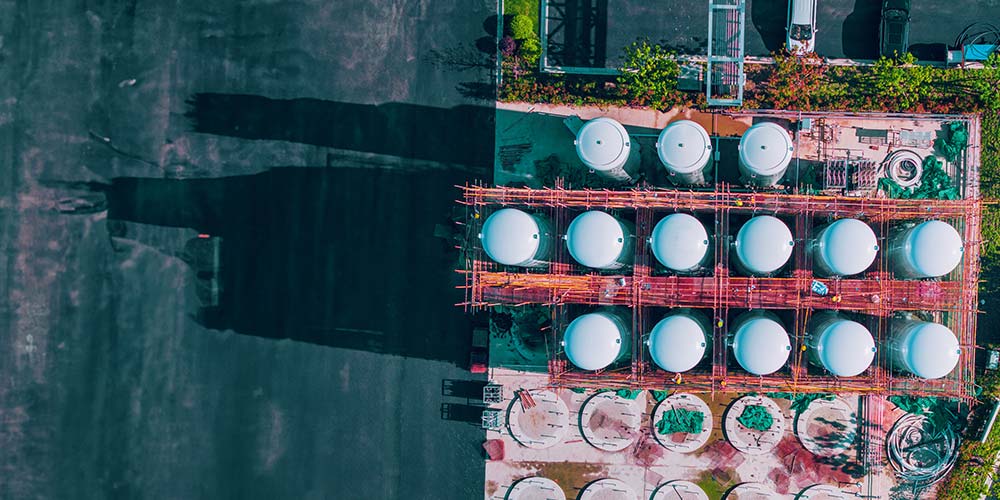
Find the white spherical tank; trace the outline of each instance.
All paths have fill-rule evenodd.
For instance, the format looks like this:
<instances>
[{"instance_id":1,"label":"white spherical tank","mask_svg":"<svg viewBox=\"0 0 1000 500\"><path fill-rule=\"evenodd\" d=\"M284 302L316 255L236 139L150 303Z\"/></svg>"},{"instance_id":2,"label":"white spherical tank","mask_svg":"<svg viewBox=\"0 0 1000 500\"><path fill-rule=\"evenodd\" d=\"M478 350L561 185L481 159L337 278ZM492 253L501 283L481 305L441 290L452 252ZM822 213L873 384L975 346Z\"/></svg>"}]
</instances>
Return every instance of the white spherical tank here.
<instances>
[{"instance_id":1,"label":"white spherical tank","mask_svg":"<svg viewBox=\"0 0 1000 500\"><path fill-rule=\"evenodd\" d=\"M671 123L661 131L656 144L659 158L670 176L670 180L677 184L701 184L705 183L704 172L709 165L712 158L712 147L711 140L706 130L696 122L688 120L680 120Z\"/></svg>"},{"instance_id":2,"label":"white spherical tank","mask_svg":"<svg viewBox=\"0 0 1000 500\"><path fill-rule=\"evenodd\" d=\"M666 316L654 326L646 343L653 361L664 371L679 373L688 371L693 368L704 359L710 344L710 329L707 320L700 314L692 310L680 310Z\"/></svg>"},{"instance_id":3,"label":"white spherical tank","mask_svg":"<svg viewBox=\"0 0 1000 500\"><path fill-rule=\"evenodd\" d=\"M707 259L709 246L709 237L703 224L696 218L690 215L681 213L675 213L663 218L656 224L648 241L655 257L663 266L672 271L679 272L694 271L701 267Z\"/></svg>"},{"instance_id":4,"label":"white spherical tank","mask_svg":"<svg viewBox=\"0 0 1000 500\"><path fill-rule=\"evenodd\" d=\"M919 377L927 379L938 379L950 374L957 364L961 353L959 342L954 333L947 327L937 323L906 319L897 319L892 322L889 346L894 366L905 370Z\"/></svg>"},{"instance_id":5,"label":"white spherical tank","mask_svg":"<svg viewBox=\"0 0 1000 500\"><path fill-rule=\"evenodd\" d=\"M782 178L791 160L794 149L793 142L787 130L775 123L769 122L761 122L750 127L741 137L739 147L739 166L743 179L749 184L761 186L769 186L778 183Z\"/></svg>"},{"instance_id":6,"label":"white spherical tank","mask_svg":"<svg viewBox=\"0 0 1000 500\"><path fill-rule=\"evenodd\" d=\"M619 122L607 117L600 117L586 122L581 127L574 142L579 158L587 168L607 178L626 182L634 180L632 174L638 166L639 160L639 146L631 141L627 131Z\"/></svg>"},{"instance_id":7,"label":"white spherical tank","mask_svg":"<svg viewBox=\"0 0 1000 500\"><path fill-rule=\"evenodd\" d=\"M879 249L876 236L870 226L862 221L848 218L838 220L821 229L813 240L812 248L815 265L814 271L817 275L826 277L835 276L848 276L858 274L869 268L874 261Z\"/></svg>"},{"instance_id":8,"label":"white spherical tank","mask_svg":"<svg viewBox=\"0 0 1000 500\"><path fill-rule=\"evenodd\" d=\"M930 220L894 232L891 242L889 260L897 277L904 278L930 278L943 276L953 271L962 260L964 249L962 238L956 229L949 224L938 220Z\"/></svg>"},{"instance_id":9,"label":"white spherical tank","mask_svg":"<svg viewBox=\"0 0 1000 500\"><path fill-rule=\"evenodd\" d=\"M835 376L844 377L857 376L869 368L873 361L876 351L874 339L869 330L863 325L830 311L822 311L814 315L810 322L806 337L806 343L809 349L809 358L812 363L825 369Z\"/></svg>"},{"instance_id":10,"label":"white spherical tank","mask_svg":"<svg viewBox=\"0 0 1000 500\"><path fill-rule=\"evenodd\" d=\"M631 264L634 256L634 225L602 211L587 211L576 217L570 224L564 238L570 255L581 265L598 269L615 270Z\"/></svg>"},{"instance_id":11,"label":"white spherical tank","mask_svg":"<svg viewBox=\"0 0 1000 500\"><path fill-rule=\"evenodd\" d=\"M777 371L783 367L787 361L791 349L789 336L780 321L772 314L761 311L751 311L740 316L734 323L735 333L732 339L732 348L737 361L742 368L751 374L763 376Z\"/></svg>"},{"instance_id":12,"label":"white spherical tank","mask_svg":"<svg viewBox=\"0 0 1000 500\"><path fill-rule=\"evenodd\" d=\"M603 369L624 358L631 352L631 332L623 317L615 312L608 310L581 315L572 321L564 333L562 343L564 352L571 363L582 370L598 370Z\"/></svg>"},{"instance_id":13,"label":"white spherical tank","mask_svg":"<svg viewBox=\"0 0 1000 500\"><path fill-rule=\"evenodd\" d=\"M505 208L495 212L486 219L479 235L485 252L492 260L505 265L529 267L537 267L546 265L551 251L551 227L546 217L511 208Z\"/></svg>"},{"instance_id":14,"label":"white spherical tank","mask_svg":"<svg viewBox=\"0 0 1000 500\"><path fill-rule=\"evenodd\" d=\"M754 275L768 275L778 270L786 264L791 257L794 245L794 240L788 226L776 217L764 215L752 218L741 227L734 242L736 261L739 266L744 272Z\"/></svg>"}]
</instances>

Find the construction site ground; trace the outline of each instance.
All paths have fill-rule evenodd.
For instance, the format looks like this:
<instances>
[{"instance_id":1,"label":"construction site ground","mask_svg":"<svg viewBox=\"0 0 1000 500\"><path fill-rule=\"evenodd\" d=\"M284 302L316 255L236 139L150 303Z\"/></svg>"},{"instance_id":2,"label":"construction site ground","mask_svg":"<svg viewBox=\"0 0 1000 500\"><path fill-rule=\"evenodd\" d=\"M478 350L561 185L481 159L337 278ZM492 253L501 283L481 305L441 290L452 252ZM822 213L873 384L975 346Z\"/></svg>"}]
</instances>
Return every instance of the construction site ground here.
<instances>
[{"instance_id":1,"label":"construction site ground","mask_svg":"<svg viewBox=\"0 0 1000 500\"><path fill-rule=\"evenodd\" d=\"M569 427L561 443L545 449L532 449L519 444L505 424L500 430L487 430L487 439L503 439L506 454L504 460L487 462L485 499L501 500L514 482L524 477L541 476L555 480L563 489L567 498L576 498L582 487L595 480L608 477L623 480L645 500L658 487L668 481L689 480L701 486L711 498L717 499L732 487L745 482L759 482L783 498L792 498L805 488L818 484L828 484L839 488L851 497L856 494L872 498L890 498L893 490L901 488L888 464L868 474L860 473L857 447L853 445L835 456L821 457L806 451L795 432L794 413L786 399L775 399L786 421L785 429L777 445L768 453L751 455L740 452L729 443L722 431L724 410L740 395L732 393L697 395L707 403L712 413L712 431L707 443L692 453L684 454L668 451L654 440L651 416L657 402L645 390L636 400L644 408L640 435L632 445L619 452L606 452L593 447L584 439L579 426L581 404L595 392L578 393L568 389L549 388L565 402L569 411ZM504 369L492 369L490 380L503 386L503 403L490 405L506 416L511 408L522 403L514 393L520 389L539 390L547 388L547 376ZM903 412L883 399L879 399L882 415L881 432L886 433ZM855 394L840 394L839 398L852 409L852 419L857 417L859 397Z\"/></svg>"}]
</instances>

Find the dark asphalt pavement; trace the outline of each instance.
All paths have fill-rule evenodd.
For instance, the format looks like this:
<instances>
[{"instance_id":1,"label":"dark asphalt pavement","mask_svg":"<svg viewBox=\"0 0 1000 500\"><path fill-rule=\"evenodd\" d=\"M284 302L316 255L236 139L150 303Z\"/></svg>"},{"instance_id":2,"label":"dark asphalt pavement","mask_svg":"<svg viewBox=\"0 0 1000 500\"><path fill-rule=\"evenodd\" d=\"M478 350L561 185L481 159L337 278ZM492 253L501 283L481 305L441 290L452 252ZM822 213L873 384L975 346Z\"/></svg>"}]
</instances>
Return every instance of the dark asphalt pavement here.
<instances>
[{"instance_id":1,"label":"dark asphalt pavement","mask_svg":"<svg viewBox=\"0 0 1000 500\"><path fill-rule=\"evenodd\" d=\"M621 49L640 37L660 41L680 53L703 55L707 53L707 34L708 12L707 2L672 1L668 2L651 2L643 0L611 0L608 5L607 49L609 65L614 66L620 62ZM881 2L877 0L817 0L817 53L824 57L871 59L877 57ZM912 5L910 38L911 50L921 56L940 52L939 44L952 44L964 28L972 23L1000 18L1000 0L914 1ZM765 56L784 47L788 0L746 0L744 51L749 56Z\"/></svg>"},{"instance_id":2,"label":"dark asphalt pavement","mask_svg":"<svg viewBox=\"0 0 1000 500\"><path fill-rule=\"evenodd\" d=\"M0 450L0 498L163 499L470 499L483 494L482 432L476 424L442 419L443 407L469 401L442 393L442 381L474 379L466 370L471 319L452 305L462 299L454 284L456 254L432 232L447 219L457 192L452 185L490 176L493 145L492 101L476 99L491 82L489 58L475 48L496 5L492 0L371 1L272 0L81 2L0 2L0 153L6 168L0 178L0 319ZM221 306L205 315L202 277L186 262L185 245L201 231L224 236ZM207 101L198 95L230 96Z\"/></svg>"}]
</instances>

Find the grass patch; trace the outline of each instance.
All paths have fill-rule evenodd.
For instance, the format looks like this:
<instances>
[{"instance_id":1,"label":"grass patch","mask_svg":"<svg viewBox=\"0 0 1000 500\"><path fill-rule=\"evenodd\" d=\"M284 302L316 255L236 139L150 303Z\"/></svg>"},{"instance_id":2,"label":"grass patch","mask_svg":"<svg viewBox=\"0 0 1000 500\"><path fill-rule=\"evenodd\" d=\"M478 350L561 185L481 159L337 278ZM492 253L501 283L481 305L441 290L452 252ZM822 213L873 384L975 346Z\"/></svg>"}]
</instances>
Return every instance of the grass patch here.
<instances>
[{"instance_id":1,"label":"grass patch","mask_svg":"<svg viewBox=\"0 0 1000 500\"><path fill-rule=\"evenodd\" d=\"M993 462L1000 449L1000 425L995 425L984 443L974 440L964 442L961 446L957 465L947 480L938 490L938 498L959 499L976 499L989 492L984 479L992 468ZM983 461L983 465L974 465L968 462L976 456Z\"/></svg>"},{"instance_id":2,"label":"grass patch","mask_svg":"<svg viewBox=\"0 0 1000 500\"><path fill-rule=\"evenodd\" d=\"M722 497L728 486L719 483L709 469L700 473L698 480L694 482L705 492L710 499L718 499Z\"/></svg>"}]
</instances>

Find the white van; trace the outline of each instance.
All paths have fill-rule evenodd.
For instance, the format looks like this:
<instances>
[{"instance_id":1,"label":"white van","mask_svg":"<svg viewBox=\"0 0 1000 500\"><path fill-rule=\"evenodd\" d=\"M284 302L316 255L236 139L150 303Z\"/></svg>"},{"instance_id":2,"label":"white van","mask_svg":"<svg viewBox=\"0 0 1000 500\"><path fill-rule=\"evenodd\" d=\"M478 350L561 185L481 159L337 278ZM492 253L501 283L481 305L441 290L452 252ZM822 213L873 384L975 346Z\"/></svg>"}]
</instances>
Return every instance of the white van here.
<instances>
[{"instance_id":1,"label":"white van","mask_svg":"<svg viewBox=\"0 0 1000 500\"><path fill-rule=\"evenodd\" d=\"M815 52L815 32L816 0L789 0L787 36L787 48L790 53L797 55Z\"/></svg>"}]
</instances>

